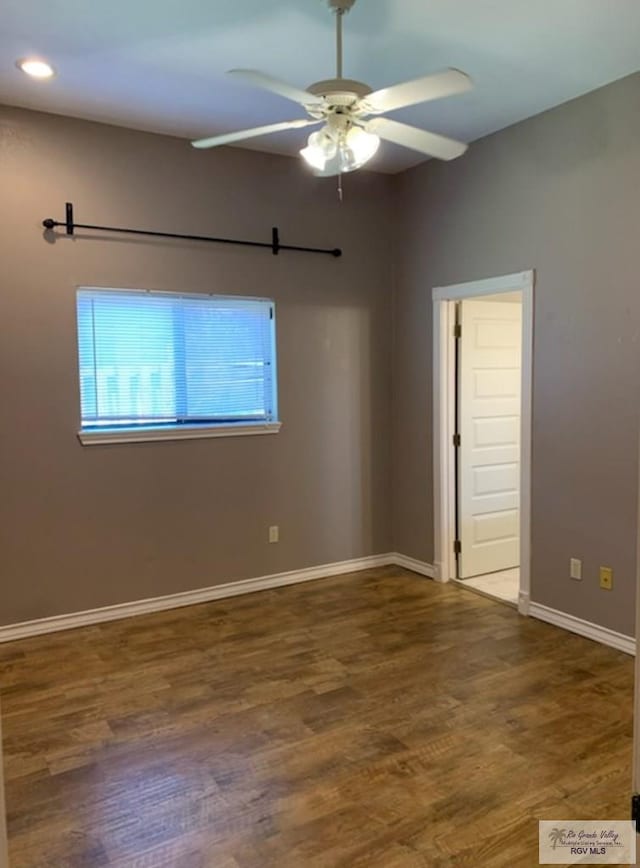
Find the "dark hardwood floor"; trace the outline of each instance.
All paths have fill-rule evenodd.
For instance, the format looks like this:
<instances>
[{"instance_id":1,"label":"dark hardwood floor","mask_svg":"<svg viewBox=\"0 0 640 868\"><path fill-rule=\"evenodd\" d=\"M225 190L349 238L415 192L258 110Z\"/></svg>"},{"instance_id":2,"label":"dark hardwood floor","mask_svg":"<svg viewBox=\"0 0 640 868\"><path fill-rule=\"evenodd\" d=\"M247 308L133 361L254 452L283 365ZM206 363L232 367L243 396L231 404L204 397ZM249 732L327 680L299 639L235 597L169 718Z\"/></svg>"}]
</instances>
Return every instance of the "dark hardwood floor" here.
<instances>
[{"instance_id":1,"label":"dark hardwood floor","mask_svg":"<svg viewBox=\"0 0 640 868\"><path fill-rule=\"evenodd\" d=\"M537 866L537 819L627 818L630 792L633 664L629 656L517 614L513 609L453 586L443 586L403 570L390 567L0 645L0 669L11 864L13 868L410 868L468 865L480 868Z\"/></svg>"}]
</instances>

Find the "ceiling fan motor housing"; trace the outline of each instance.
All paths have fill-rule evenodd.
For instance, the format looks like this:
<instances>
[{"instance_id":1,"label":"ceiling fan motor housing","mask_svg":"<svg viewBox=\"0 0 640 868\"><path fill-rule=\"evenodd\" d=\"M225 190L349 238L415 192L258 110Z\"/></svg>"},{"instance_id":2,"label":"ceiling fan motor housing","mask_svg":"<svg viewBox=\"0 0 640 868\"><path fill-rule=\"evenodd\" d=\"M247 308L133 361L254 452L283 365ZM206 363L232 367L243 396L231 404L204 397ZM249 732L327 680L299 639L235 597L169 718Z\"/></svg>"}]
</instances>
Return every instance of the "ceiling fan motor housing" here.
<instances>
[{"instance_id":1,"label":"ceiling fan motor housing","mask_svg":"<svg viewBox=\"0 0 640 868\"><path fill-rule=\"evenodd\" d=\"M307 106L307 110L312 117L323 117L335 111L356 114L361 113L359 104L362 99L372 92L370 87L364 83L348 79L342 78L338 79L330 79L317 82L308 87L307 91L324 99L324 106Z\"/></svg>"},{"instance_id":2,"label":"ceiling fan motor housing","mask_svg":"<svg viewBox=\"0 0 640 868\"><path fill-rule=\"evenodd\" d=\"M306 90L314 95L323 97L329 101L334 101L339 105L339 101L343 104L348 105L370 94L372 90L369 86L361 82L354 80L342 78L331 79L323 80L312 84Z\"/></svg>"}]
</instances>

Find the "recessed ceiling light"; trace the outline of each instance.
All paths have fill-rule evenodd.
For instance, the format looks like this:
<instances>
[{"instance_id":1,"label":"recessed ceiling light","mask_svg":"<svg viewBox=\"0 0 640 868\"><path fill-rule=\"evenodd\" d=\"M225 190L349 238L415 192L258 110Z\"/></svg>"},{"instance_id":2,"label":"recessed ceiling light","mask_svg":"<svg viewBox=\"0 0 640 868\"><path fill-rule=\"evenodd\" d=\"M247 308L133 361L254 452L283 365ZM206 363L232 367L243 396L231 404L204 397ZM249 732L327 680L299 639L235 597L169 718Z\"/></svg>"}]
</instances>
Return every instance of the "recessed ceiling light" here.
<instances>
[{"instance_id":1,"label":"recessed ceiling light","mask_svg":"<svg viewBox=\"0 0 640 868\"><path fill-rule=\"evenodd\" d=\"M35 58L27 58L16 61L16 66L28 75L34 78L43 79L51 78L55 73L53 67L45 61Z\"/></svg>"}]
</instances>

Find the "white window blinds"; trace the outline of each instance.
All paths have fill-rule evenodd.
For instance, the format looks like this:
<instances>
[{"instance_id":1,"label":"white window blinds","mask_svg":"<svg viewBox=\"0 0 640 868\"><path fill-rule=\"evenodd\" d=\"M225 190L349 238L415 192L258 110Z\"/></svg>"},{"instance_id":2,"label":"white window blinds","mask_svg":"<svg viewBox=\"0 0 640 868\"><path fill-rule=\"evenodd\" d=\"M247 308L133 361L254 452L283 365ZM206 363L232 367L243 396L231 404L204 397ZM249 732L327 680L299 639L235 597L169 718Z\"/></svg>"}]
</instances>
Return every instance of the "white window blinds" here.
<instances>
[{"instance_id":1,"label":"white window blinds","mask_svg":"<svg viewBox=\"0 0 640 868\"><path fill-rule=\"evenodd\" d=\"M121 290L79 289L77 295L77 312L82 429L148 426L166 426L269 422L277 419L274 303L265 299Z\"/></svg>"}]
</instances>

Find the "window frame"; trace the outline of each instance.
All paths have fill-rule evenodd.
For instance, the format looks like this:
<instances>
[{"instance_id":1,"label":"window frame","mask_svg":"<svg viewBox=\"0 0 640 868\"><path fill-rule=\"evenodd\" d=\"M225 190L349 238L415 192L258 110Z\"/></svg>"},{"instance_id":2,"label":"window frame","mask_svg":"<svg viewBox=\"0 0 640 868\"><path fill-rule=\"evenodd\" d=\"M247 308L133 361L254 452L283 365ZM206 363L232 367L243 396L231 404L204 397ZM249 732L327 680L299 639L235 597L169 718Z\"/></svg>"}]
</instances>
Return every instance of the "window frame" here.
<instances>
[{"instance_id":1,"label":"window frame","mask_svg":"<svg viewBox=\"0 0 640 868\"><path fill-rule=\"evenodd\" d=\"M188 440L255 435L274 434L279 432L282 424L278 418L278 378L277 355L277 333L275 319L275 300L264 297L222 294L212 292L194 293L166 290L101 286L77 285L75 289L74 302L76 313L76 365L78 392L80 403L80 423L77 436L82 445L102 445L120 443L135 443L159 441ZM273 369L274 404L277 418L268 421L260 420L206 421L200 422L178 421L173 424L125 425L83 427L80 379L79 321L77 311L78 298L81 291L91 292L122 293L145 295L164 295L185 298L217 298L234 301L257 301L270 304L274 313L273 320L272 353L271 362Z\"/></svg>"}]
</instances>

